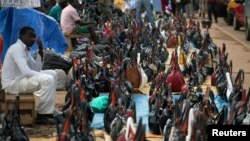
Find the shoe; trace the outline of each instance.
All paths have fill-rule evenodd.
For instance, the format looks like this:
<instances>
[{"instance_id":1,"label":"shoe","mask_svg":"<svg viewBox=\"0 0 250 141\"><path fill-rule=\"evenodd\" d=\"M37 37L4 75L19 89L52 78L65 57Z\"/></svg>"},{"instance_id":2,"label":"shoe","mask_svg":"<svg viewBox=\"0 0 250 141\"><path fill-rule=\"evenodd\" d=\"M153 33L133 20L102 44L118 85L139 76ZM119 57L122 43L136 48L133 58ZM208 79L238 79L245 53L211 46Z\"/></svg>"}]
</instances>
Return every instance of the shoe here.
<instances>
[{"instance_id":1,"label":"shoe","mask_svg":"<svg viewBox=\"0 0 250 141\"><path fill-rule=\"evenodd\" d=\"M44 116L43 115L49 118L54 119L55 115L56 114L60 111L54 110L54 113L50 114L38 114L38 113L36 114L40 116L40 115Z\"/></svg>"},{"instance_id":2,"label":"shoe","mask_svg":"<svg viewBox=\"0 0 250 141\"><path fill-rule=\"evenodd\" d=\"M47 125L45 124L55 125L56 123L54 119L55 118L50 118L51 115L45 114L37 114L36 120L36 124L42 124Z\"/></svg>"}]
</instances>

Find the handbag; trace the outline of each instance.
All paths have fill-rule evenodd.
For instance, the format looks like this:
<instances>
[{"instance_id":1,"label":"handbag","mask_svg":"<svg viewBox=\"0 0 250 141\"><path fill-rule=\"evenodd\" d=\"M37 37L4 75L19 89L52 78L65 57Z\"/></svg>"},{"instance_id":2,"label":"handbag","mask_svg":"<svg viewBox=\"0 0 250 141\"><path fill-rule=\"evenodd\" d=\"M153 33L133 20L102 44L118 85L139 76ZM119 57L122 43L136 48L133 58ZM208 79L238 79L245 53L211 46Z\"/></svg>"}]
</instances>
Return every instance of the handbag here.
<instances>
[{"instance_id":1,"label":"handbag","mask_svg":"<svg viewBox=\"0 0 250 141\"><path fill-rule=\"evenodd\" d=\"M178 44L177 36L171 33L170 34L170 35L167 40L167 48L176 48L176 47Z\"/></svg>"},{"instance_id":2,"label":"handbag","mask_svg":"<svg viewBox=\"0 0 250 141\"><path fill-rule=\"evenodd\" d=\"M133 64L132 67L127 68L126 73L127 80L133 85L133 88L139 88L141 84L142 78L141 70L138 64Z\"/></svg>"},{"instance_id":3,"label":"handbag","mask_svg":"<svg viewBox=\"0 0 250 141\"><path fill-rule=\"evenodd\" d=\"M104 120L103 118L104 122L104 126L105 130L109 135L111 131L111 124L114 119L115 119L116 115L118 112L118 108L116 107L109 107L104 114Z\"/></svg>"},{"instance_id":4,"label":"handbag","mask_svg":"<svg viewBox=\"0 0 250 141\"><path fill-rule=\"evenodd\" d=\"M236 105L236 111L235 124L240 125L244 122L244 119L246 123L247 121L245 119L248 113L247 108L248 108L247 105L249 101L250 95L250 89L249 87L248 94L246 94L246 89L243 89L241 93L242 93L241 96L241 100L238 101Z\"/></svg>"},{"instance_id":5,"label":"handbag","mask_svg":"<svg viewBox=\"0 0 250 141\"><path fill-rule=\"evenodd\" d=\"M104 68L104 69L100 71L100 72L97 76L97 78L95 78L95 88L97 92L108 92L112 89L110 88L111 84L111 80L113 76L109 70Z\"/></svg>"},{"instance_id":6,"label":"handbag","mask_svg":"<svg viewBox=\"0 0 250 141\"><path fill-rule=\"evenodd\" d=\"M14 118L12 122L11 133L12 131L11 137L11 141L29 141L28 135L26 133L23 127L22 127L18 118Z\"/></svg>"},{"instance_id":7,"label":"handbag","mask_svg":"<svg viewBox=\"0 0 250 141\"><path fill-rule=\"evenodd\" d=\"M29 141L29 138L24 129L21 125L20 121L20 117L19 112L20 114L19 107L19 96L16 96L15 100L14 101L13 108L11 112L11 113L8 118L10 119L8 119L10 122L10 126L9 130L11 138L11 141Z\"/></svg>"},{"instance_id":8,"label":"handbag","mask_svg":"<svg viewBox=\"0 0 250 141\"><path fill-rule=\"evenodd\" d=\"M170 83L171 85L172 92L180 92L182 87L185 83L184 77L181 71L177 62L177 56L176 49L173 53L170 65L169 72L168 76L167 77L165 82L165 86L168 86Z\"/></svg>"},{"instance_id":9,"label":"handbag","mask_svg":"<svg viewBox=\"0 0 250 141\"><path fill-rule=\"evenodd\" d=\"M7 140L8 136L9 138L8 132L9 128L8 125L7 120L3 113L1 113L0 116L0 126L1 124L0 129L0 141L4 141Z\"/></svg>"}]
</instances>

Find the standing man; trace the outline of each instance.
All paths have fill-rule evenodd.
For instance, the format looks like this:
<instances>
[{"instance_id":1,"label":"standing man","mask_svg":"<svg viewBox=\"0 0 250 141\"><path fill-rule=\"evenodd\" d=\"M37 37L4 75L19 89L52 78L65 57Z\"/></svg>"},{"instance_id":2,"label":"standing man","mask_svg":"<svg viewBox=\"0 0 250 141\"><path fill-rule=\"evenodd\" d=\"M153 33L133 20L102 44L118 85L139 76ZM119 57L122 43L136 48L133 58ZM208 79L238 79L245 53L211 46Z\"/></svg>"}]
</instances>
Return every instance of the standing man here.
<instances>
[{"instance_id":1,"label":"standing man","mask_svg":"<svg viewBox=\"0 0 250 141\"><path fill-rule=\"evenodd\" d=\"M41 41L38 37L37 39L34 29L30 27L23 27L20 31L19 38L16 43L10 46L10 47L7 51L3 64L2 71L2 80L1 78L2 87L5 91L11 94L28 93L32 93L39 97L39 101L37 118L36 123L39 124L55 124L55 120L51 118L54 113L55 109L55 101L57 82L57 73L53 70L45 70L41 71L42 67L43 57L43 46ZM39 49L38 54L36 60L30 55L29 51L35 42L37 43Z\"/></svg>"},{"instance_id":2,"label":"standing man","mask_svg":"<svg viewBox=\"0 0 250 141\"><path fill-rule=\"evenodd\" d=\"M208 12L208 17L211 22L212 20L212 13L214 16L215 23L218 23L217 16L218 18L218 12L217 14L218 10L218 5L216 1L217 0L207 0Z\"/></svg>"},{"instance_id":3,"label":"standing man","mask_svg":"<svg viewBox=\"0 0 250 141\"><path fill-rule=\"evenodd\" d=\"M136 20L138 25L141 26L142 26L143 22L142 24L142 19L141 15L143 11L143 7L144 8L147 14L147 20L149 21L146 21L150 23L152 27L155 27L153 12L153 10L152 5L150 0L137 0L136 7Z\"/></svg>"}]
</instances>

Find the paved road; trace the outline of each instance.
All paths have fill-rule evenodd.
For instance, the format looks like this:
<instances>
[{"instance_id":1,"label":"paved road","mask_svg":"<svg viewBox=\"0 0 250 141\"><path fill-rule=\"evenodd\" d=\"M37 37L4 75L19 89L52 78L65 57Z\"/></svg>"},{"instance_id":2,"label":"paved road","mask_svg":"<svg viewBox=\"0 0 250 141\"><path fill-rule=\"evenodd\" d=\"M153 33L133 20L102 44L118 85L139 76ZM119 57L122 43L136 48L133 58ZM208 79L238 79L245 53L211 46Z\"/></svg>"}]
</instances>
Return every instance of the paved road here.
<instances>
[{"instance_id":1,"label":"paved road","mask_svg":"<svg viewBox=\"0 0 250 141\"><path fill-rule=\"evenodd\" d=\"M245 72L245 77L244 88L246 88L250 87L250 41L246 41L244 36L244 27L243 29L242 27L240 31L235 31L232 26L228 26L224 21L223 19L219 19L219 23L215 24L214 22L209 30L211 36L216 45L220 47L222 46L222 43L225 43L227 48L227 52L229 53L229 59L233 61L233 81L239 69L243 69Z\"/></svg>"}]
</instances>

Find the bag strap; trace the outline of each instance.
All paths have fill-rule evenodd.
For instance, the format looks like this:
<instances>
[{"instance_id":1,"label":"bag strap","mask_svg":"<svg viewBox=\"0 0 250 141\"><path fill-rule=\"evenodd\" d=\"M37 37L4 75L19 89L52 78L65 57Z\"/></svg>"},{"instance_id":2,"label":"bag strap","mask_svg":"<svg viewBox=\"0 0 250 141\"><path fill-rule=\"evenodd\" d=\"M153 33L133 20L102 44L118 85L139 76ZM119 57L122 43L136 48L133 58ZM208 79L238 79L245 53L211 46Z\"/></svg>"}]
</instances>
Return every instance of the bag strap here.
<instances>
[{"instance_id":1,"label":"bag strap","mask_svg":"<svg viewBox=\"0 0 250 141\"><path fill-rule=\"evenodd\" d=\"M20 116L19 101L19 94L16 94L15 99L13 103L13 107L11 111L11 114L8 115L8 119L11 123L11 127L12 127L14 120L18 120L17 121L20 125Z\"/></svg>"},{"instance_id":2,"label":"bag strap","mask_svg":"<svg viewBox=\"0 0 250 141\"><path fill-rule=\"evenodd\" d=\"M176 70L180 71L180 66L179 68L178 59L177 50L176 48L172 54L172 56L170 64L170 69L172 70Z\"/></svg>"}]
</instances>

